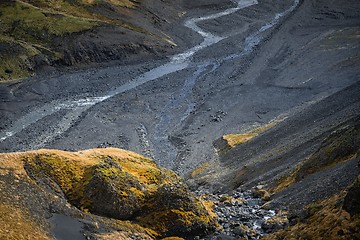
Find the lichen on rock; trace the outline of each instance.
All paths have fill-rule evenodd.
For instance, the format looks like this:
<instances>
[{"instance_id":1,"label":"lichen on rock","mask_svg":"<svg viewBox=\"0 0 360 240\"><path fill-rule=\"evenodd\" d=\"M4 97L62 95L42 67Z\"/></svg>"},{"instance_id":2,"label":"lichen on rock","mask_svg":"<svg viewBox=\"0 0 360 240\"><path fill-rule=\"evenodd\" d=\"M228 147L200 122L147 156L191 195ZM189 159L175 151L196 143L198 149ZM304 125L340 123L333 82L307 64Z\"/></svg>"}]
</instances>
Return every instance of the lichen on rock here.
<instances>
[{"instance_id":1,"label":"lichen on rock","mask_svg":"<svg viewBox=\"0 0 360 240\"><path fill-rule=\"evenodd\" d=\"M21 161L26 172L34 183L47 191L64 198L74 206L87 213L120 220L128 220L154 232L152 236L182 236L203 235L214 229L216 224L214 218L199 200L192 194L188 188L174 172L157 166L152 160L132 152L113 148L107 149L94 149L75 153L53 150L40 150L17 155L17 161Z\"/></svg>"}]
</instances>

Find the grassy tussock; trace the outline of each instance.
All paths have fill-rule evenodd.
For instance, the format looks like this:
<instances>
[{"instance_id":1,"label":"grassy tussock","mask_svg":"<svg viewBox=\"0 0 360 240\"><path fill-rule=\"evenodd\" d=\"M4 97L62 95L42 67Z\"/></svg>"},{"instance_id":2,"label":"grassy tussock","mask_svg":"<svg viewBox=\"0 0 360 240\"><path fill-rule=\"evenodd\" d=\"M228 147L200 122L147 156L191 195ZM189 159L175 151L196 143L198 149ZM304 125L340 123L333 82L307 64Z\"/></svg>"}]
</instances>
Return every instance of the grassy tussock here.
<instances>
[{"instance_id":1,"label":"grassy tussock","mask_svg":"<svg viewBox=\"0 0 360 240\"><path fill-rule=\"evenodd\" d=\"M296 182L296 177L299 170L301 166L297 166L287 175L282 176L281 178L277 180L275 187L274 187L271 189L270 190L271 193L275 193L279 192L288 187L291 185Z\"/></svg>"},{"instance_id":2,"label":"grassy tussock","mask_svg":"<svg viewBox=\"0 0 360 240\"><path fill-rule=\"evenodd\" d=\"M358 215L351 217L349 213L342 209L341 206L345 193L336 195L319 203L310 205L308 208L310 215L310 217L304 221L288 227L275 233L265 237L263 239L267 240L278 239L315 239L319 240L346 239L360 239L360 216Z\"/></svg>"},{"instance_id":3,"label":"grassy tussock","mask_svg":"<svg viewBox=\"0 0 360 240\"><path fill-rule=\"evenodd\" d=\"M28 215L21 209L8 205L0 203L0 239L15 240L21 239L28 240L32 239L45 240L51 239L43 229L34 223Z\"/></svg>"}]
</instances>

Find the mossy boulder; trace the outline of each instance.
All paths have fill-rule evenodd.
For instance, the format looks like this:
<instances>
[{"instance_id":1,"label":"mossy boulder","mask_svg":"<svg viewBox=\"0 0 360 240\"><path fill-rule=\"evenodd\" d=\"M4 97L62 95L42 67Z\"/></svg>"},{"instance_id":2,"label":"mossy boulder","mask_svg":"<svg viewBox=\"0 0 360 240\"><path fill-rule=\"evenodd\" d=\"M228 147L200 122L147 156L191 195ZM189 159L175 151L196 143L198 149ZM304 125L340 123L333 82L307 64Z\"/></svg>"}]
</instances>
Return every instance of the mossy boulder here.
<instances>
[{"instance_id":1,"label":"mossy boulder","mask_svg":"<svg viewBox=\"0 0 360 240\"><path fill-rule=\"evenodd\" d=\"M134 213L140 210L141 204L144 200L146 189L139 182L138 180L129 174L123 171L117 162L113 161L109 157L109 159L90 168L85 175L84 180L80 185L82 190L78 205L85 209L87 209L92 212L118 219L128 219L132 217Z\"/></svg>"},{"instance_id":2,"label":"mossy boulder","mask_svg":"<svg viewBox=\"0 0 360 240\"><path fill-rule=\"evenodd\" d=\"M188 188L174 172L157 166L152 160L131 152L118 149L94 149L76 153L71 153L52 150L40 150L27 155L23 159L28 175L38 183L42 183L59 194L63 193L70 203L82 210L99 215L124 220L131 220L145 227L156 231L161 236L180 236L203 235L215 228L215 221L199 200L190 192Z\"/></svg>"},{"instance_id":3,"label":"mossy boulder","mask_svg":"<svg viewBox=\"0 0 360 240\"><path fill-rule=\"evenodd\" d=\"M192 235L201 235L215 229L215 222L203 205L198 199L193 196L186 185L180 182L176 183L162 184L143 208L144 214L141 214L137 219L141 224L147 227L152 228L157 232L164 236L180 236L184 237Z\"/></svg>"}]
</instances>

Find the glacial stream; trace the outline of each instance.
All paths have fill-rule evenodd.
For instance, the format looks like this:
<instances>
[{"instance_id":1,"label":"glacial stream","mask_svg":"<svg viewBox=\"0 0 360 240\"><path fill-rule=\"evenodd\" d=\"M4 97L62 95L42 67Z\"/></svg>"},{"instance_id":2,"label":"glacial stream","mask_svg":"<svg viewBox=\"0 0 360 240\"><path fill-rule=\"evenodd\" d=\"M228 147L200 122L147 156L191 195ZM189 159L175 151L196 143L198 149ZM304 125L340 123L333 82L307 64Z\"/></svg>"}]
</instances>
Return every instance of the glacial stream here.
<instances>
[{"instance_id":1,"label":"glacial stream","mask_svg":"<svg viewBox=\"0 0 360 240\"><path fill-rule=\"evenodd\" d=\"M161 146L161 150L154 148L154 156L156 160L163 159L159 163L163 166L173 168L177 153L177 150L169 140L170 131L174 126L178 126L191 112L196 105L191 101L191 94L194 86L197 80L214 71L222 64L233 59L243 57L251 53L256 46L262 41L262 33L274 27L282 17L293 11L299 3L299 0L295 0L292 6L284 12L276 14L272 20L264 25L258 30L246 38L243 50L212 62L208 61L196 64L192 64L191 57L197 52L217 43L225 38L206 31L197 25L198 22L213 19L232 14L241 9L257 4L257 0L239 0L236 7L227 9L221 12L201 17L192 18L185 21L184 25L201 35L204 39L201 43L179 54L172 56L169 62L150 70L101 96L83 98L75 100L56 100L34 109L16 121L8 128L0 132L0 142L7 140L13 136L46 117L56 113L62 110L66 110L66 114L60 118L56 124L41 134L32 144L27 150L44 147L55 138L67 131L82 114L93 106L110 98L136 88L143 84L157 79L164 76L187 68L193 70L193 74L185 80L182 88L159 114L159 121L156 126L153 145L156 146ZM185 105L188 106L178 111L173 110Z\"/></svg>"}]
</instances>

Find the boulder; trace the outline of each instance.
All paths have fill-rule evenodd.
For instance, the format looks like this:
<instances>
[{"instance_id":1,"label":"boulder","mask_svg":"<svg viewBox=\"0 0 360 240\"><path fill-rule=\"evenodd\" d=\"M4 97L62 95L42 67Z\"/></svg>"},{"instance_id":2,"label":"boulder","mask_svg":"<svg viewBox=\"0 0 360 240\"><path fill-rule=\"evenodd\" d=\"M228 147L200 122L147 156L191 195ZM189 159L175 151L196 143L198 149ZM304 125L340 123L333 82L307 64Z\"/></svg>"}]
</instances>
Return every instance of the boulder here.
<instances>
[{"instance_id":1,"label":"boulder","mask_svg":"<svg viewBox=\"0 0 360 240\"><path fill-rule=\"evenodd\" d=\"M69 202L83 211L110 218L122 220L130 220L146 228L156 232L160 236L179 236L184 237L204 235L215 229L216 222L199 199L194 196L180 178L174 172L158 166L152 160L128 151L111 148L106 149L96 149L73 153L53 150L46 150L36 151L31 154L24 154L23 161L28 175L37 182L57 193L63 193Z\"/></svg>"}]
</instances>

